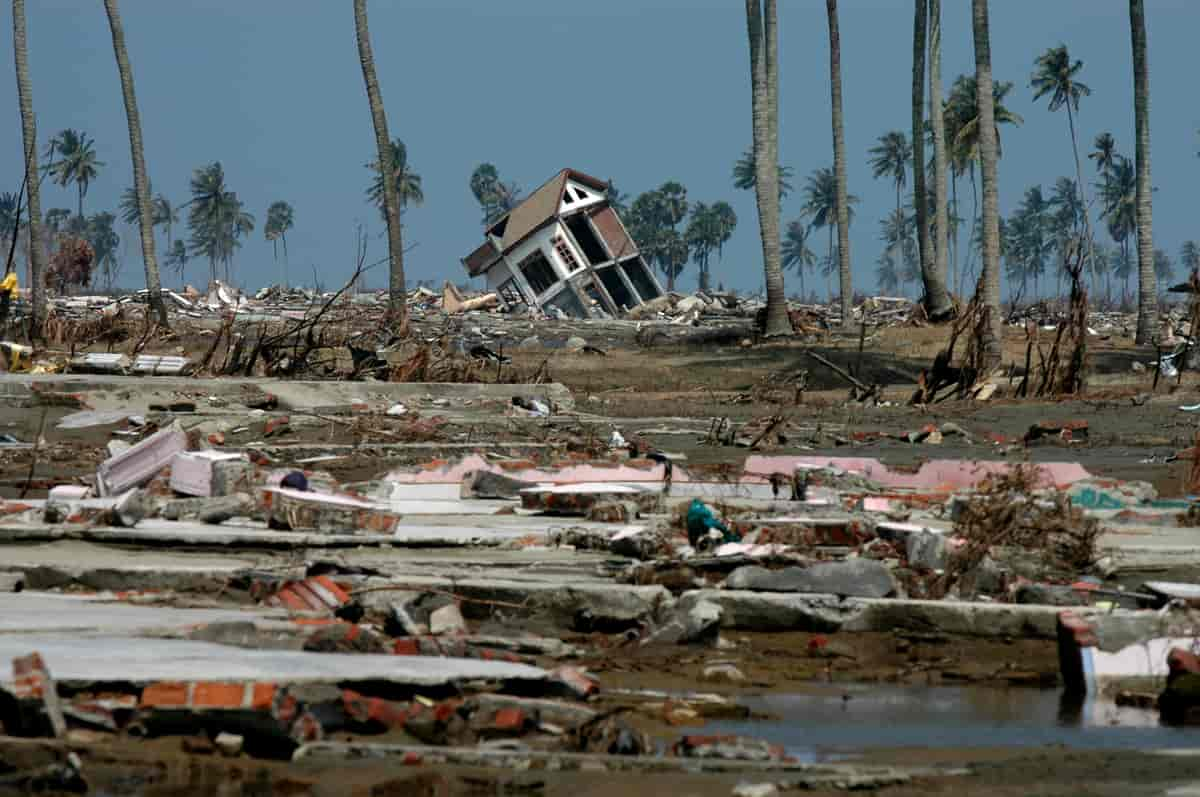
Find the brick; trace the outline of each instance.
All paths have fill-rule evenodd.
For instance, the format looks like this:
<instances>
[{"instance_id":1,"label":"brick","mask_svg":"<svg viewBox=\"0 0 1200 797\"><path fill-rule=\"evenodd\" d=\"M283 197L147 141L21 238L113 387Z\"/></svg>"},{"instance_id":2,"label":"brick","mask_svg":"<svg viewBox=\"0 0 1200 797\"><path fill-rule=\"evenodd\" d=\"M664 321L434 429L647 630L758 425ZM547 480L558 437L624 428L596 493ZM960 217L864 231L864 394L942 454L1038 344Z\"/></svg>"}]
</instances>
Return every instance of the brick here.
<instances>
[{"instance_id":1,"label":"brick","mask_svg":"<svg viewBox=\"0 0 1200 797\"><path fill-rule=\"evenodd\" d=\"M273 595L267 598L264 603L269 606L277 606L293 611L333 611L349 602L351 596L344 589L329 577L323 575L309 578L302 581L288 581Z\"/></svg>"},{"instance_id":2,"label":"brick","mask_svg":"<svg viewBox=\"0 0 1200 797\"><path fill-rule=\"evenodd\" d=\"M51 735L59 739L66 733L66 725L55 683L39 653L33 652L25 656L14 658L12 664L14 686L13 693L19 702L34 704L48 723Z\"/></svg>"}]
</instances>

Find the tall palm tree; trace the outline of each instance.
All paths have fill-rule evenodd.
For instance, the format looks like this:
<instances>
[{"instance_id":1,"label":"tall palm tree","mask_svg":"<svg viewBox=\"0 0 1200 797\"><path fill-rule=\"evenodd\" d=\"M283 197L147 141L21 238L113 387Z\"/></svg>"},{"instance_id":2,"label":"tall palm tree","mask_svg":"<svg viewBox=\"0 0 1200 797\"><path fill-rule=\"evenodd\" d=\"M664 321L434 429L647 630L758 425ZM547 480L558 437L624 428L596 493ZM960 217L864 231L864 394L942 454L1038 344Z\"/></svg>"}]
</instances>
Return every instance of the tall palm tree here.
<instances>
[{"instance_id":1,"label":"tall palm tree","mask_svg":"<svg viewBox=\"0 0 1200 797\"><path fill-rule=\"evenodd\" d=\"M500 184L500 180L497 168L492 163L480 163L473 172L469 181L471 190L484 213L484 225L489 224L498 217L495 207L496 186Z\"/></svg>"},{"instance_id":2,"label":"tall palm tree","mask_svg":"<svg viewBox=\"0 0 1200 797\"><path fill-rule=\"evenodd\" d=\"M738 222L738 218L730 203L723 201L717 201L711 207L711 213L716 234L716 246L719 260L723 255L723 246L730 240Z\"/></svg>"},{"instance_id":3,"label":"tall palm tree","mask_svg":"<svg viewBox=\"0 0 1200 797\"><path fill-rule=\"evenodd\" d=\"M41 324L45 317L46 303L44 287L45 273L44 253L41 246L33 244L41 240L41 219L39 181L36 144L36 126L32 100L32 91L28 66L27 41L24 0L13 0L12 11L13 19L14 58L22 126L22 134L24 150L25 182L28 200L28 226L31 245L29 251L31 305L30 334L32 338L41 338Z\"/></svg>"},{"instance_id":4,"label":"tall palm tree","mask_svg":"<svg viewBox=\"0 0 1200 797\"><path fill-rule=\"evenodd\" d=\"M65 188L73 182L76 186L78 193L78 214L83 217L83 200L91 183L98 175L99 168L105 164L97 159L93 141L83 130L65 129L52 138L48 146L52 159L48 170L55 183ZM55 153L58 157L57 161L53 159Z\"/></svg>"},{"instance_id":5,"label":"tall palm tree","mask_svg":"<svg viewBox=\"0 0 1200 797\"><path fill-rule=\"evenodd\" d=\"M400 222L400 208L395 183L390 180L383 180L383 202L387 232L390 264L389 273L389 311L397 328L397 334L404 338L408 332L408 318L403 257L402 228ZM354 0L354 17L359 56L375 134L377 151L377 162L383 164L393 161L386 116L375 68L369 35L366 0Z\"/></svg>"},{"instance_id":6,"label":"tall palm tree","mask_svg":"<svg viewBox=\"0 0 1200 797\"><path fill-rule=\"evenodd\" d=\"M1074 116L1078 111L1081 98L1090 95L1091 89L1077 79L1084 65L1080 60L1072 60L1066 45L1062 44L1049 49L1036 59L1036 70L1031 79L1031 85L1034 89L1034 101L1049 95L1049 110L1053 112L1066 107L1069 129L1076 170L1077 187L1081 194L1081 204L1084 208L1083 219L1088 265L1093 275L1093 286L1095 282L1093 241L1082 170L1074 121Z\"/></svg>"},{"instance_id":7,"label":"tall palm tree","mask_svg":"<svg viewBox=\"0 0 1200 797\"><path fill-rule=\"evenodd\" d=\"M982 340L985 364L994 368L1002 359L1002 335L999 280L1000 247L998 187L998 151L990 47L990 38L987 0L972 0L972 16L977 92L977 132L982 181L982 271L977 294L987 315L987 323Z\"/></svg>"},{"instance_id":8,"label":"tall palm tree","mask_svg":"<svg viewBox=\"0 0 1200 797\"><path fill-rule=\"evenodd\" d=\"M417 206L421 205L424 199L420 175L414 173L407 159L407 150L405 144L398 138L391 141L390 150L392 167L391 171L401 212L410 204ZM382 217L384 215L383 196L383 177L377 161L373 161L366 166L376 174L367 190L368 199L379 208Z\"/></svg>"},{"instance_id":9,"label":"tall palm tree","mask_svg":"<svg viewBox=\"0 0 1200 797\"><path fill-rule=\"evenodd\" d=\"M153 204L145 164L140 117L136 100L132 70L126 46L122 24L116 0L104 0L112 37L127 118L133 168L133 175L139 210L139 225L146 282L150 306L161 326L168 326L166 307L162 297L160 276L155 249ZM76 181L81 180L81 172L77 169ZM82 209L82 192L81 188L80 205Z\"/></svg>"},{"instance_id":10,"label":"tall palm tree","mask_svg":"<svg viewBox=\"0 0 1200 797\"><path fill-rule=\"evenodd\" d=\"M182 282L184 277L188 256L187 248L182 240L176 239L166 253L165 262L168 268L175 270L178 274Z\"/></svg>"},{"instance_id":11,"label":"tall palm tree","mask_svg":"<svg viewBox=\"0 0 1200 797\"><path fill-rule=\"evenodd\" d=\"M929 87L930 126L933 140L934 220L933 229L936 233L934 247L934 265L933 272L940 286L940 293L946 297L944 307L935 307L932 302L927 310L931 319L940 320L953 312L953 305L948 294L950 225L944 109L942 93L941 44L941 0L929 0ZM935 294L927 284L926 291L927 299Z\"/></svg>"},{"instance_id":12,"label":"tall palm tree","mask_svg":"<svg viewBox=\"0 0 1200 797\"><path fill-rule=\"evenodd\" d=\"M732 175L734 187L744 190L751 190L755 187L756 177L753 150L745 150L739 159L735 162ZM779 195L781 200L787 197L793 190L791 179L794 175L794 171L791 167L780 165L778 169Z\"/></svg>"},{"instance_id":13,"label":"tall palm tree","mask_svg":"<svg viewBox=\"0 0 1200 797\"><path fill-rule=\"evenodd\" d=\"M872 173L875 178L888 178L892 180L896 193L896 211L899 212L902 206L902 198L903 190L907 183L907 169L913 158L913 151L904 132L898 130L889 132L879 137L877 145L870 150Z\"/></svg>"},{"instance_id":14,"label":"tall palm tree","mask_svg":"<svg viewBox=\"0 0 1200 797\"><path fill-rule=\"evenodd\" d=\"M1136 342L1143 345L1150 342L1157 326L1157 293L1153 258L1151 152L1149 110L1150 92L1144 7L1144 0L1130 0L1130 24L1134 71L1136 147L1136 186L1138 262L1138 313Z\"/></svg>"},{"instance_id":15,"label":"tall palm tree","mask_svg":"<svg viewBox=\"0 0 1200 797\"><path fill-rule=\"evenodd\" d=\"M834 170L836 182L836 208L838 239L838 268L840 287L840 311L843 326L850 326L853 295L852 287L849 233L849 212L845 151L842 93L840 35L838 20L837 0L827 0L827 14L830 44L830 65L832 128L834 148Z\"/></svg>"},{"instance_id":16,"label":"tall palm tree","mask_svg":"<svg viewBox=\"0 0 1200 797\"><path fill-rule=\"evenodd\" d=\"M776 0L746 0L746 10L752 94L752 134L756 176L755 189L763 256L767 300L765 333L767 337L790 335L792 328L787 309L780 254L779 209L777 18Z\"/></svg>"},{"instance_id":17,"label":"tall palm tree","mask_svg":"<svg viewBox=\"0 0 1200 797\"><path fill-rule=\"evenodd\" d=\"M937 309L939 316L945 312L949 302L944 285L939 283L935 269L932 241L929 234L924 144L926 128L925 119L925 92L928 16L928 0L914 0L914 18L911 113L912 125L912 142L915 166L913 172L915 220L917 230L919 262L922 278L925 288L924 304L927 312ZM934 290L939 295L933 296Z\"/></svg>"},{"instance_id":18,"label":"tall palm tree","mask_svg":"<svg viewBox=\"0 0 1200 797\"><path fill-rule=\"evenodd\" d=\"M804 271L816 266L816 256L808 246L808 240L812 228L801 220L794 220L787 225L781 251L783 268L792 268L797 272L800 282L800 295L802 300L806 299L806 294L804 286Z\"/></svg>"}]
</instances>

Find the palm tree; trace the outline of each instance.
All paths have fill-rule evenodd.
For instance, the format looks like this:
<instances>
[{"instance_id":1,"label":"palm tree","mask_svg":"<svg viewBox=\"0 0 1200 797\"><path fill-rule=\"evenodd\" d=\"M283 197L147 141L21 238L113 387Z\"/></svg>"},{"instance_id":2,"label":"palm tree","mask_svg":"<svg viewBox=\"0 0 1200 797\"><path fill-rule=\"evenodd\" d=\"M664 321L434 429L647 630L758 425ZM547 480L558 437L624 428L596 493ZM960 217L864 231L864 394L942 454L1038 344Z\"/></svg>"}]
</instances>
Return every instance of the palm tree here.
<instances>
[{"instance_id":1,"label":"palm tree","mask_svg":"<svg viewBox=\"0 0 1200 797\"><path fill-rule=\"evenodd\" d=\"M746 0L746 12L749 47L752 95L752 126L755 169L755 190L762 248L767 299L765 335L769 337L788 335L793 332L788 314L781 262L779 227L779 202L777 14L776 0Z\"/></svg>"},{"instance_id":2,"label":"palm tree","mask_svg":"<svg viewBox=\"0 0 1200 797\"><path fill-rule=\"evenodd\" d=\"M853 295L852 288L849 231L849 203L847 190L842 92L840 34L838 20L837 0L827 0L827 14L830 44L830 67L832 123L834 158L834 170L836 181L836 212L838 236L838 267L840 287L840 311L843 326L850 326Z\"/></svg>"},{"instance_id":3,"label":"palm tree","mask_svg":"<svg viewBox=\"0 0 1200 797\"><path fill-rule=\"evenodd\" d=\"M606 196L609 206L620 216L624 216L628 211L628 203L629 199L628 195L618 189L613 180L609 179L606 189Z\"/></svg>"},{"instance_id":4,"label":"palm tree","mask_svg":"<svg viewBox=\"0 0 1200 797\"><path fill-rule=\"evenodd\" d=\"M912 80L912 142L915 166L913 171L915 218L917 230L920 271L925 291L923 303L929 317L939 319L949 314L951 307L943 276L939 276L935 259L934 245L930 235L924 149L926 129L925 112L925 94L927 35L929 10L927 0L914 0L914 24Z\"/></svg>"},{"instance_id":5,"label":"palm tree","mask_svg":"<svg viewBox=\"0 0 1200 797\"><path fill-rule=\"evenodd\" d=\"M1093 145L1094 149L1087 157L1095 161L1097 171L1107 177L1115 165L1117 157L1116 142L1111 132L1106 132L1096 136Z\"/></svg>"},{"instance_id":6,"label":"palm tree","mask_svg":"<svg viewBox=\"0 0 1200 797\"><path fill-rule=\"evenodd\" d=\"M496 188L500 183L498 171L492 163L481 163L473 172L470 179L470 187L472 192L484 213L484 225L491 224L499 215L495 207Z\"/></svg>"},{"instance_id":7,"label":"palm tree","mask_svg":"<svg viewBox=\"0 0 1200 797\"><path fill-rule=\"evenodd\" d=\"M1154 253L1154 268L1157 284L1164 287L1173 277L1174 273L1174 264L1169 255L1163 249L1156 249Z\"/></svg>"},{"instance_id":8,"label":"palm tree","mask_svg":"<svg viewBox=\"0 0 1200 797\"><path fill-rule=\"evenodd\" d=\"M985 364L992 368L1002 360L1002 335L999 279L1000 247L998 187L998 150L990 48L990 41L987 0L972 0L972 13L977 92L977 137L982 179L982 272L977 292L988 318L982 340Z\"/></svg>"},{"instance_id":9,"label":"palm tree","mask_svg":"<svg viewBox=\"0 0 1200 797\"><path fill-rule=\"evenodd\" d=\"M1109 233L1120 249L1120 257L1119 261L1122 265L1132 263L1132 257L1129 247L1130 242L1137 230L1137 177L1133 163L1127 158L1116 154L1113 168L1102 189L1102 209L1101 218L1105 219ZM1123 300L1128 286L1123 283ZM1132 272L1125 272L1123 280Z\"/></svg>"},{"instance_id":10,"label":"palm tree","mask_svg":"<svg viewBox=\"0 0 1200 797\"><path fill-rule=\"evenodd\" d=\"M746 190L754 189L756 181L754 158L752 149L747 149L735 163L733 169L733 183L735 188ZM791 167L780 165L778 169L779 195L781 200L787 197L793 190L791 179L794 175L794 171Z\"/></svg>"},{"instance_id":11,"label":"palm tree","mask_svg":"<svg viewBox=\"0 0 1200 797\"><path fill-rule=\"evenodd\" d=\"M808 218L811 228L829 228L828 252L826 259L826 272L831 274L834 268L835 238L837 219L837 183L833 170L829 168L816 169L808 178L803 191L804 203L801 209L801 214ZM847 199L847 206L855 204L859 201L857 196L849 195ZM848 222L853 220L853 209L848 207ZM829 294L832 298L832 286Z\"/></svg>"},{"instance_id":12,"label":"palm tree","mask_svg":"<svg viewBox=\"0 0 1200 797\"><path fill-rule=\"evenodd\" d=\"M1083 67L1083 61L1072 60L1065 43L1049 49L1036 59L1036 70L1031 79L1035 101L1049 95L1049 110L1053 112L1065 107L1067 112L1071 142L1076 168L1077 187L1081 194L1081 203L1084 209L1083 218L1089 268L1093 270L1093 285L1095 278L1094 267L1093 240L1082 172L1073 115L1078 114L1080 99L1091 94L1090 88L1077 79Z\"/></svg>"},{"instance_id":13,"label":"palm tree","mask_svg":"<svg viewBox=\"0 0 1200 797\"><path fill-rule=\"evenodd\" d=\"M86 238L95 253L94 266L104 274L106 290L111 290L120 268L117 256L120 243L120 238L114 229L115 215L108 212L94 214L87 219Z\"/></svg>"},{"instance_id":14,"label":"palm tree","mask_svg":"<svg viewBox=\"0 0 1200 797\"><path fill-rule=\"evenodd\" d=\"M116 0L103 0L109 21L127 118L133 169L134 186L137 192L139 211L139 225L146 282L149 293L149 303L161 326L168 326L167 310L161 294L161 282L155 249L153 204L145 163L140 117L136 100L132 70L126 46L123 28ZM76 170L76 183L80 181L83 172L81 167ZM80 205L82 215L82 192L87 188L81 188Z\"/></svg>"},{"instance_id":15,"label":"palm tree","mask_svg":"<svg viewBox=\"0 0 1200 797\"><path fill-rule=\"evenodd\" d=\"M801 220L794 220L787 225L781 252L783 268L793 268L797 272L800 282L800 295L802 300L806 299L804 284L804 270L816 266L816 256L808 246L807 242L812 228Z\"/></svg>"},{"instance_id":16,"label":"palm tree","mask_svg":"<svg viewBox=\"0 0 1200 797\"><path fill-rule=\"evenodd\" d=\"M888 178L893 181L896 192L896 211L899 212L902 206L902 194L907 182L907 169L913 158L913 151L904 132L900 131L891 131L879 137L879 143L868 152L873 156L870 162L874 178Z\"/></svg>"},{"instance_id":17,"label":"palm tree","mask_svg":"<svg viewBox=\"0 0 1200 797\"><path fill-rule=\"evenodd\" d=\"M888 283L891 291L920 278L919 246L914 237L915 229L915 218L902 206L882 219L880 225L880 240L886 245L877 262L877 277Z\"/></svg>"},{"instance_id":18,"label":"palm tree","mask_svg":"<svg viewBox=\"0 0 1200 797\"><path fill-rule=\"evenodd\" d=\"M941 293L947 294L949 274L949 251L950 218L948 197L947 160L941 62L941 0L929 0L929 46L930 124L933 140L934 219L933 228L936 233L934 248L934 273L941 285ZM928 310L931 318L937 321L953 312L953 304L947 295L944 309L930 306ZM927 296L932 294L927 285Z\"/></svg>"},{"instance_id":19,"label":"palm tree","mask_svg":"<svg viewBox=\"0 0 1200 797\"><path fill-rule=\"evenodd\" d=\"M1200 269L1200 243L1194 240L1188 240L1182 245L1180 253L1180 262L1188 274Z\"/></svg>"},{"instance_id":20,"label":"palm tree","mask_svg":"<svg viewBox=\"0 0 1200 797\"><path fill-rule=\"evenodd\" d=\"M413 172L407 160L407 150L405 144L398 138L392 141L390 146L392 167L391 172L394 179L397 197L402 212L409 204L420 206L424 200L421 177ZM377 160L365 165L376 174L367 190L368 200L378 207L382 216L384 215L383 198L383 180Z\"/></svg>"},{"instance_id":21,"label":"palm tree","mask_svg":"<svg viewBox=\"0 0 1200 797\"><path fill-rule=\"evenodd\" d=\"M99 169L105 163L98 161L94 147L94 140L89 139L83 130L65 129L51 139L48 148L52 155L56 152L60 159L52 161L49 167L49 173L57 184L65 188L72 183L76 185L78 192L78 214L83 216L83 201L91 182L97 177Z\"/></svg>"},{"instance_id":22,"label":"palm tree","mask_svg":"<svg viewBox=\"0 0 1200 797\"><path fill-rule=\"evenodd\" d=\"M3 247L0 252L6 255L13 231L18 226L18 195L10 192L0 193L0 243Z\"/></svg>"},{"instance_id":23,"label":"palm tree","mask_svg":"<svg viewBox=\"0 0 1200 797\"><path fill-rule=\"evenodd\" d=\"M288 282L286 269L288 257L286 239L286 232L294 227L294 209L287 201L276 201L269 206L264 227L265 238L273 243L273 256L277 261L276 241L282 241L285 255L284 281L285 287Z\"/></svg>"},{"instance_id":24,"label":"palm tree","mask_svg":"<svg viewBox=\"0 0 1200 797\"><path fill-rule=\"evenodd\" d=\"M14 58L22 126L22 134L24 150L25 182L28 200L28 225L31 244L41 239L40 181L38 171L36 143L36 126L33 108L31 83L29 74L24 0L13 0L12 8L13 22ZM31 245L29 251L31 303L30 334L32 338L41 338L41 322L45 317L44 275L45 271L44 252L40 246Z\"/></svg>"},{"instance_id":25,"label":"palm tree","mask_svg":"<svg viewBox=\"0 0 1200 797\"><path fill-rule=\"evenodd\" d=\"M730 203L723 201L717 201L711 207L711 213L716 234L717 234L716 245L719 261L723 255L723 246L730 240L738 222L738 218Z\"/></svg>"},{"instance_id":26,"label":"palm tree","mask_svg":"<svg viewBox=\"0 0 1200 797\"><path fill-rule=\"evenodd\" d=\"M408 332L408 319L403 258L402 230L400 222L400 207L395 184L392 180L383 180L383 201L387 231L390 266L389 273L389 311L397 327L397 334L404 338ZM377 78L369 36L366 0L354 0L355 29L360 61L376 138L377 164L393 162L392 153L385 111Z\"/></svg>"},{"instance_id":27,"label":"palm tree","mask_svg":"<svg viewBox=\"0 0 1200 797\"><path fill-rule=\"evenodd\" d=\"M188 256L187 248L182 240L176 239L166 253L165 260L166 265L177 272L182 282L184 277Z\"/></svg>"},{"instance_id":28,"label":"palm tree","mask_svg":"<svg viewBox=\"0 0 1200 797\"><path fill-rule=\"evenodd\" d=\"M216 162L194 172L191 182L189 221L191 236L189 243L191 253L207 257L210 263L210 278L215 280L217 276L216 263L223 263L225 280L229 280L233 253L241 246L241 239L254 230L255 218L245 210L236 193L227 189L221 164Z\"/></svg>"},{"instance_id":29,"label":"palm tree","mask_svg":"<svg viewBox=\"0 0 1200 797\"><path fill-rule=\"evenodd\" d=\"M1138 261L1138 313L1136 343L1143 344L1150 343L1157 325L1157 300L1153 253L1151 155L1149 107L1150 93L1144 8L1144 0L1130 0L1130 24L1134 71L1137 185L1136 189Z\"/></svg>"},{"instance_id":30,"label":"palm tree","mask_svg":"<svg viewBox=\"0 0 1200 797\"><path fill-rule=\"evenodd\" d=\"M972 224L968 239L973 242L977 237L976 226L979 222L979 205L978 188L975 177L979 154L978 94L975 76L960 75L955 81L946 104L947 134L950 162L957 176L966 172L970 179L973 199ZM997 159L1002 156L999 124L1022 125L1023 118L1005 106L1004 101L1013 88L1012 82L993 82L995 133ZM970 256L974 251L974 247L968 247L968 266Z\"/></svg>"}]
</instances>

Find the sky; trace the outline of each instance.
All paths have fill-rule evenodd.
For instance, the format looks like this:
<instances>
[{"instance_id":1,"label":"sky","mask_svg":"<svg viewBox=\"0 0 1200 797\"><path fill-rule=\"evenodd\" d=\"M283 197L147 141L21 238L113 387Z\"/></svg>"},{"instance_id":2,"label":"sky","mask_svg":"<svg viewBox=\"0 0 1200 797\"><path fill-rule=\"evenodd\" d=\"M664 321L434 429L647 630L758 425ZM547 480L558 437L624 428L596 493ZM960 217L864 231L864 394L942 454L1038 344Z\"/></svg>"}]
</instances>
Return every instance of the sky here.
<instances>
[{"instance_id":1,"label":"sky","mask_svg":"<svg viewBox=\"0 0 1200 797\"><path fill-rule=\"evenodd\" d=\"M730 201L740 222L712 276L726 287L753 291L763 284L754 193L732 187L731 165L751 141L748 51L743 4L729 0L508 0L502 4L477 0L369 0L369 22L391 136L404 139L413 168L422 178L426 202L405 216L408 281L465 280L459 259L481 242L480 211L467 185L474 166L487 160L528 192L566 166L610 180L631 197L671 179L684 183L691 201ZM252 289L282 280L336 287L352 274L359 226L368 233L368 262L387 256L380 216L364 197L376 146L358 60L351 3L309 0L123 0L121 6L142 120L147 166L155 192L184 203L192 170L220 160L229 185L259 223L234 260L237 283ZM992 0L991 31L994 76L1016 84L1007 105L1026 119L1023 127L1002 129L1000 212L1010 214L1028 186L1075 174L1066 117L1033 102L1028 80L1038 53L1064 42L1085 65L1080 79L1092 88L1077 119L1083 155L1097 133L1111 130L1122 153L1133 156L1133 107L1128 5L1124 0ZM125 114L103 4L97 0L27 0L28 41L39 143L66 127L92 135L104 166L85 199L85 212L116 209L121 191L133 182ZM841 0L840 15L849 192L861 198L850 233L855 290L873 290L880 219L894 207L894 186L871 176L867 152L887 130L911 128L912 4L903 0ZM1151 73L1155 244L1175 256L1184 240L1200 237L1195 210L1200 173L1200 112L1192 68L1200 17L1198 0L1148 0L1146 5ZM814 0L783 0L780 7L780 161L795 170L798 189L810 172L832 164L825 4ZM21 177L21 134L10 40L0 35L0 141L0 191L17 191ZM969 1L943 2L943 84L974 70ZM286 264L261 234L268 205L282 198L296 209ZM142 283L136 230L121 224L122 286ZM45 184L42 210L75 206L75 191ZM797 217L802 201L798 190L783 201L783 224ZM207 262L193 261L185 277L196 284L206 281ZM695 288L696 268L690 264L679 287ZM384 266L370 274L367 284L384 286ZM809 274L805 286L824 290L824 279ZM824 254L824 232L816 232L812 248ZM799 289L796 274L786 273L789 293Z\"/></svg>"}]
</instances>

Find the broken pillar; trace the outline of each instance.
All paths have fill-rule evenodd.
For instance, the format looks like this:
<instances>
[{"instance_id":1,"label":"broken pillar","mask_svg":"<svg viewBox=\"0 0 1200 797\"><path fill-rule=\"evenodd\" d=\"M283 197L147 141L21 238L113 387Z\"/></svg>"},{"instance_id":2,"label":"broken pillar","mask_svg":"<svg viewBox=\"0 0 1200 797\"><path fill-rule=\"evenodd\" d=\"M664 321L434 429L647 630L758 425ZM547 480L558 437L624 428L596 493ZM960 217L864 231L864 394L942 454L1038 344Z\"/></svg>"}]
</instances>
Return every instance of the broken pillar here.
<instances>
[{"instance_id":1,"label":"broken pillar","mask_svg":"<svg viewBox=\"0 0 1200 797\"><path fill-rule=\"evenodd\" d=\"M175 422L121 453L102 462L97 470L96 485L100 496L110 496L120 494L131 488L140 486L151 480L170 464L174 456L187 449L187 437L181 426Z\"/></svg>"}]
</instances>

